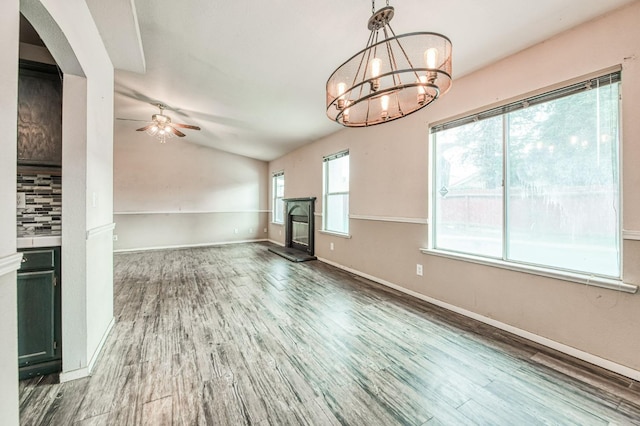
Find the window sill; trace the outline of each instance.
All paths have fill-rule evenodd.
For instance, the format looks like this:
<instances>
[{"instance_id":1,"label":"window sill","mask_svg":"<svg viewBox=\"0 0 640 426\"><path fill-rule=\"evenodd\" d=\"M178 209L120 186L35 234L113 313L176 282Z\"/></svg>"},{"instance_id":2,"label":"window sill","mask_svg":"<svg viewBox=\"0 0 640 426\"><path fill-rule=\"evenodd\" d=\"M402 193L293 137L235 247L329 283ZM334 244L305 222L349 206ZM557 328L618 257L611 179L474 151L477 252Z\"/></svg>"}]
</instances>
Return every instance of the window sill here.
<instances>
[{"instance_id":1,"label":"window sill","mask_svg":"<svg viewBox=\"0 0 640 426\"><path fill-rule=\"evenodd\" d=\"M352 238L350 234L341 233L332 231L322 230L318 230L319 233L333 236L343 238L348 239Z\"/></svg>"},{"instance_id":2,"label":"window sill","mask_svg":"<svg viewBox=\"0 0 640 426\"><path fill-rule=\"evenodd\" d=\"M273 222L273 221L269 223L272 225L284 226L284 221L283 223L275 222Z\"/></svg>"},{"instance_id":3,"label":"window sill","mask_svg":"<svg viewBox=\"0 0 640 426\"><path fill-rule=\"evenodd\" d=\"M597 287L620 291L633 294L637 292L638 286L631 284L625 283L621 280L610 278L598 277L584 273L580 273L556 270L554 269L522 264L495 259L491 259L465 254L457 253L434 249L421 248L420 250L423 254L432 255L494 267L541 276Z\"/></svg>"}]
</instances>

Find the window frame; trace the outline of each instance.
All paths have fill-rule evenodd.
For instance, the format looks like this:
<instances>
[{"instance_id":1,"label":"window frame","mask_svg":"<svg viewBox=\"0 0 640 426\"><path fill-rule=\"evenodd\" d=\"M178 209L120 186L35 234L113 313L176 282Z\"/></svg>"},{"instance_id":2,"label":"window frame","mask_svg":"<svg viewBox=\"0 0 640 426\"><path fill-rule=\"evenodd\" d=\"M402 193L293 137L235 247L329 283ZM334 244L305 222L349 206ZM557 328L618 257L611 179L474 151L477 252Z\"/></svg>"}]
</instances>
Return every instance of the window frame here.
<instances>
[{"instance_id":1,"label":"window frame","mask_svg":"<svg viewBox=\"0 0 640 426\"><path fill-rule=\"evenodd\" d=\"M622 135L622 79L620 66L582 77L506 101L502 104L481 109L449 119L434 123L429 126L429 183L428 200L429 206L428 247L420 250L426 254L432 254L442 257L464 260L474 263L492 266L570 281L578 282L632 293L637 291L637 286L623 283L623 237L622 208L623 204L622 159L623 140ZM571 269L510 259L508 246L509 224L508 216L509 192L512 188L509 187L508 141L505 133L508 129L508 119L502 119L502 171L503 175L502 196L502 257L498 258L436 247L437 195L437 150L434 135L439 131L461 126L480 119L507 115L512 112L530 106L531 102L542 103L579 93L585 89L575 91L581 85L588 85L596 81L604 81L610 79L609 84L619 84L617 128L618 133L616 166L617 174L617 251L619 269L617 276L580 271Z\"/></svg>"},{"instance_id":2,"label":"window frame","mask_svg":"<svg viewBox=\"0 0 640 426\"><path fill-rule=\"evenodd\" d=\"M323 157L323 180L322 227L322 232L343 236L349 236L350 222L349 224L350 216L349 212L350 208L348 206L344 221L346 225L346 229L343 231L334 230L327 227L328 211L327 213L328 204L327 199L333 195L347 195L347 202L349 203L350 199L350 174L348 183L349 189L346 191L328 192L329 184L329 176L328 169L330 162L344 157L348 157L349 171L350 173L350 153L348 149L346 149L327 156Z\"/></svg>"},{"instance_id":3,"label":"window frame","mask_svg":"<svg viewBox=\"0 0 640 426\"><path fill-rule=\"evenodd\" d=\"M278 197L277 192L277 187L278 181L281 177L284 183L285 178L284 176L285 174L283 170L282 171L274 172L272 175L272 224L284 225L285 216L284 211L284 207L282 213L282 221L278 221L276 213L277 205L277 200L284 200L284 185L283 186L283 192L282 197Z\"/></svg>"}]
</instances>

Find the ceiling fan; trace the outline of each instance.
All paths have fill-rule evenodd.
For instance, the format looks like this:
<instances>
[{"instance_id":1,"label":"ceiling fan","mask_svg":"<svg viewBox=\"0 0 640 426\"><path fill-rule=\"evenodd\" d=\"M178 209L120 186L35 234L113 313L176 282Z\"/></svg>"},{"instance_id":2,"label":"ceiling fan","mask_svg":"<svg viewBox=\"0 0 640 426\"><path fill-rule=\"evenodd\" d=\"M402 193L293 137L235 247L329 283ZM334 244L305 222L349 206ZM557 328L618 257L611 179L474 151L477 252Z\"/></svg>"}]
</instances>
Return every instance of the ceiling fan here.
<instances>
[{"instance_id":1,"label":"ceiling fan","mask_svg":"<svg viewBox=\"0 0 640 426\"><path fill-rule=\"evenodd\" d=\"M198 126L180 123L175 123L171 121L171 118L163 113L166 108L165 105L159 103L155 105L159 108L160 112L152 115L152 121L147 125L135 130L140 131L146 131L149 135L157 137L161 143L165 143L167 138L170 138L174 136L182 137L187 136L177 128L196 130L202 130Z\"/></svg>"}]
</instances>

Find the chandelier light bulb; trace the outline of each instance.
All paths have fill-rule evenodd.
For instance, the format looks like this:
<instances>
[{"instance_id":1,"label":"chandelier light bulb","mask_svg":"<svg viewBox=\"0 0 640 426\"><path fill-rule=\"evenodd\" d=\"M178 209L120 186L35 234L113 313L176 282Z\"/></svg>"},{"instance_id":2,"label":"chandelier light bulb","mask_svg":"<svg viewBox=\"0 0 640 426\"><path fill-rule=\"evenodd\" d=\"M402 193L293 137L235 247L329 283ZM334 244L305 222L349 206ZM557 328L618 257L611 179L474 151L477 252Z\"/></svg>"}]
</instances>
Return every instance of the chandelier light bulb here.
<instances>
[{"instance_id":1,"label":"chandelier light bulb","mask_svg":"<svg viewBox=\"0 0 640 426\"><path fill-rule=\"evenodd\" d=\"M382 110L381 114L381 118L386 119L387 119L388 115L389 100L389 96L387 95L383 95L380 99L381 108Z\"/></svg>"},{"instance_id":2,"label":"chandelier light bulb","mask_svg":"<svg viewBox=\"0 0 640 426\"><path fill-rule=\"evenodd\" d=\"M420 76L418 80L417 79L418 87L417 85L418 91L418 95L417 100L420 105L424 104L426 100L426 90L425 85L427 82L427 77L425 76Z\"/></svg>"},{"instance_id":3,"label":"chandelier light bulb","mask_svg":"<svg viewBox=\"0 0 640 426\"><path fill-rule=\"evenodd\" d=\"M339 96L337 104L337 108L341 110L344 109L345 103L345 97L346 85L344 82L340 82L337 86L337 91Z\"/></svg>"},{"instance_id":4,"label":"chandelier light bulb","mask_svg":"<svg viewBox=\"0 0 640 426\"><path fill-rule=\"evenodd\" d=\"M349 121L349 115L350 109L348 108L346 108L343 113L343 122L348 123Z\"/></svg>"},{"instance_id":5,"label":"chandelier light bulb","mask_svg":"<svg viewBox=\"0 0 640 426\"><path fill-rule=\"evenodd\" d=\"M377 91L379 89L380 83L378 76L379 77L381 73L382 61L380 58L375 58L371 60L370 68L371 66L371 75L374 80L372 81L371 86L373 91Z\"/></svg>"},{"instance_id":6,"label":"chandelier light bulb","mask_svg":"<svg viewBox=\"0 0 640 426\"><path fill-rule=\"evenodd\" d=\"M424 56L426 67L430 69L434 69L437 68L438 56L438 50L435 48L430 48L425 51Z\"/></svg>"},{"instance_id":7,"label":"chandelier light bulb","mask_svg":"<svg viewBox=\"0 0 640 426\"><path fill-rule=\"evenodd\" d=\"M431 70L438 68L438 50L435 48L430 48L425 51L424 56L426 67ZM433 71L429 71L427 74L429 83L434 84L437 78L437 72Z\"/></svg>"}]
</instances>

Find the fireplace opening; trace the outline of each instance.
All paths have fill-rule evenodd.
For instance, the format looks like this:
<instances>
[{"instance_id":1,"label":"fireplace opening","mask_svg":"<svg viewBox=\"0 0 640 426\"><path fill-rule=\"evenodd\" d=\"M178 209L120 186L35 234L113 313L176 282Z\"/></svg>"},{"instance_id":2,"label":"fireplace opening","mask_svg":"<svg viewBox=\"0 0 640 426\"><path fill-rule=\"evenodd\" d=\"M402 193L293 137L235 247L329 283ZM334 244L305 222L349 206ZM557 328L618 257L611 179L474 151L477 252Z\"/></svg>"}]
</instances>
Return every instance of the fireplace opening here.
<instances>
[{"instance_id":1,"label":"fireplace opening","mask_svg":"<svg viewBox=\"0 0 640 426\"><path fill-rule=\"evenodd\" d=\"M285 209L285 248L275 247L269 250L286 258L293 261L298 262L316 259L314 252L314 213L315 197L310 197L306 198L296 198L284 199Z\"/></svg>"},{"instance_id":2,"label":"fireplace opening","mask_svg":"<svg viewBox=\"0 0 640 426\"><path fill-rule=\"evenodd\" d=\"M309 227L308 220L306 216L291 216L291 225L292 245L295 244L302 247L299 248L305 251L308 247L310 238L309 235Z\"/></svg>"}]
</instances>

